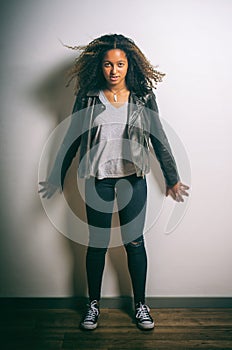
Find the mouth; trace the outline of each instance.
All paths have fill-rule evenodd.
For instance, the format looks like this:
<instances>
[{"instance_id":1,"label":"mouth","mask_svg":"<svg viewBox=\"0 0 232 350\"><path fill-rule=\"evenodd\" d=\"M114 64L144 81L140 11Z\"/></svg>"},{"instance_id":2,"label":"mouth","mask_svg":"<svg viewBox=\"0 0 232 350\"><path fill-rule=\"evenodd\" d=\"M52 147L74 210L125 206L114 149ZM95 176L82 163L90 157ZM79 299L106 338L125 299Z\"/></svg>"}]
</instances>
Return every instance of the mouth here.
<instances>
[{"instance_id":1,"label":"mouth","mask_svg":"<svg viewBox=\"0 0 232 350\"><path fill-rule=\"evenodd\" d=\"M116 81L119 77L120 76L110 76L110 80L112 81Z\"/></svg>"}]
</instances>

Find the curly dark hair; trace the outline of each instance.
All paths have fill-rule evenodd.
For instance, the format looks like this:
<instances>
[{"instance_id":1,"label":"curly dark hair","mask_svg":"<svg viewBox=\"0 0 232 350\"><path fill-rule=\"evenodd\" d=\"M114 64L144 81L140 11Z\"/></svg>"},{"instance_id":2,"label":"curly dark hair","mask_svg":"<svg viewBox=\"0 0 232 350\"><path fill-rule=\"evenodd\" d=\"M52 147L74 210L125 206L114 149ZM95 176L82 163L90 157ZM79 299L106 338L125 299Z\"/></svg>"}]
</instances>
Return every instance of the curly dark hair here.
<instances>
[{"instance_id":1,"label":"curly dark hair","mask_svg":"<svg viewBox=\"0 0 232 350\"><path fill-rule=\"evenodd\" d=\"M154 68L134 42L133 40L120 34L107 34L95 39L85 46L65 46L74 50L82 51L80 55L76 58L74 66L70 71L70 79L68 85L74 79L76 79L75 92L76 93L80 90L85 93L91 90L97 90L105 87L105 79L102 70L102 61L107 51L114 49L120 49L125 52L128 62L128 69L126 77L126 84L128 89L137 93L137 94L142 96L153 88L155 88L157 83L162 81L162 79L165 74L158 71Z\"/></svg>"}]
</instances>

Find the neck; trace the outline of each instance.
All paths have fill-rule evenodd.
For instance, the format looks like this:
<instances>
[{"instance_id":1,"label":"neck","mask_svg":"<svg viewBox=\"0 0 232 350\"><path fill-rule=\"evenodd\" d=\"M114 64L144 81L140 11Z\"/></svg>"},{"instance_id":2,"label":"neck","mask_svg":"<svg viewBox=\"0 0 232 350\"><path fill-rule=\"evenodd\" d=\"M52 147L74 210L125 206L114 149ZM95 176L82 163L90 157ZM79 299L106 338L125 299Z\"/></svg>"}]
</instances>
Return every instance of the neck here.
<instances>
[{"instance_id":1,"label":"neck","mask_svg":"<svg viewBox=\"0 0 232 350\"><path fill-rule=\"evenodd\" d=\"M107 84L106 89L107 89L114 93L117 93L122 90L127 89L126 85L124 84L117 86L111 85Z\"/></svg>"}]
</instances>

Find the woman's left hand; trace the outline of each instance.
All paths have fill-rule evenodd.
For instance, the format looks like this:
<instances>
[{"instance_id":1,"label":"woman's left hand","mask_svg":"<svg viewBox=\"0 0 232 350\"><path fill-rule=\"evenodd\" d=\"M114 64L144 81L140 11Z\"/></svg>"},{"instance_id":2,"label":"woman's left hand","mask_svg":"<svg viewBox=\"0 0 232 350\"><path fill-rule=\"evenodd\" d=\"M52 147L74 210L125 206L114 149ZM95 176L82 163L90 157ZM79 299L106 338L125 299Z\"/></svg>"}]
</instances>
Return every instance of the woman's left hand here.
<instances>
[{"instance_id":1,"label":"woman's left hand","mask_svg":"<svg viewBox=\"0 0 232 350\"><path fill-rule=\"evenodd\" d=\"M172 187L167 187L166 190L166 196L170 195L175 201L180 202L184 202L183 196L189 196L189 194L185 191L189 189L189 186L188 186L184 184L179 181Z\"/></svg>"}]
</instances>

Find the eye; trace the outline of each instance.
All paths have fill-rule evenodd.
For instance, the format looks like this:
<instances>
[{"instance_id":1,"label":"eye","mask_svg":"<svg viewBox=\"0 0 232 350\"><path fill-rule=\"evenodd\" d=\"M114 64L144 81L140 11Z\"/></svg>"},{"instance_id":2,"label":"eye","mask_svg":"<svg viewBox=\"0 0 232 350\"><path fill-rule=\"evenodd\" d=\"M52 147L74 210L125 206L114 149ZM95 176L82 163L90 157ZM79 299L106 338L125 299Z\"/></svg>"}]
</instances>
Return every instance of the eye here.
<instances>
[{"instance_id":1,"label":"eye","mask_svg":"<svg viewBox=\"0 0 232 350\"><path fill-rule=\"evenodd\" d=\"M119 67L123 67L124 65L123 61L122 63L121 61L118 65Z\"/></svg>"},{"instance_id":2,"label":"eye","mask_svg":"<svg viewBox=\"0 0 232 350\"><path fill-rule=\"evenodd\" d=\"M105 67L110 67L110 63L108 62L106 62L102 65Z\"/></svg>"}]
</instances>

